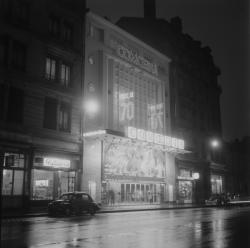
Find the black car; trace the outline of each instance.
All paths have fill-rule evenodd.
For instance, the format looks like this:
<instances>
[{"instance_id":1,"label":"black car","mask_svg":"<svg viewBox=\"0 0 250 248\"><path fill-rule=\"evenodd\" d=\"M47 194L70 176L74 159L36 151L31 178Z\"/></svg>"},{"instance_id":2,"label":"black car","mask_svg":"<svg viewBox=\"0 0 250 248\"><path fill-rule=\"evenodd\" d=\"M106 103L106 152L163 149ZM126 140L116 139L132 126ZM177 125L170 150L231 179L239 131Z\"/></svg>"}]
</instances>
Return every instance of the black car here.
<instances>
[{"instance_id":1,"label":"black car","mask_svg":"<svg viewBox=\"0 0 250 248\"><path fill-rule=\"evenodd\" d=\"M69 215L74 214L81 214L82 212L86 212L92 215L93 215L100 209L99 205L95 202L93 200L90 195L84 192L69 192L61 195L59 199L51 202L48 205L48 214L51 215L56 215L61 214L69 216Z\"/></svg>"},{"instance_id":2,"label":"black car","mask_svg":"<svg viewBox=\"0 0 250 248\"><path fill-rule=\"evenodd\" d=\"M215 194L211 196L208 200L205 200L205 204L209 206L224 206L228 205L229 201L229 199L227 195L223 193L221 194Z\"/></svg>"}]
</instances>

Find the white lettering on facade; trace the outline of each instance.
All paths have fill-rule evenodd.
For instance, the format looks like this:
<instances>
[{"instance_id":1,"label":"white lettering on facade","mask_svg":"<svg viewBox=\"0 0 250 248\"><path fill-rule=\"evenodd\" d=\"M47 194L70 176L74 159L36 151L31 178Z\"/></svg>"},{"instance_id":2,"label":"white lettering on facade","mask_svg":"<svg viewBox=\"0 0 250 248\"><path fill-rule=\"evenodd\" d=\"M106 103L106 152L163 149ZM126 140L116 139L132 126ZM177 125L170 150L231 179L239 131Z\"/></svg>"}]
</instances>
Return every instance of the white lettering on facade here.
<instances>
[{"instance_id":1,"label":"white lettering on facade","mask_svg":"<svg viewBox=\"0 0 250 248\"><path fill-rule=\"evenodd\" d=\"M138 129L134 127L129 126L128 129L127 135L129 138L136 139L147 142L165 146L178 149L184 150L184 140L171 137L162 135L157 133L149 132L151 131L146 131L142 129Z\"/></svg>"},{"instance_id":2,"label":"white lettering on facade","mask_svg":"<svg viewBox=\"0 0 250 248\"><path fill-rule=\"evenodd\" d=\"M43 163L44 166L56 168L70 168L70 160L62 159L55 158L45 157Z\"/></svg>"},{"instance_id":3,"label":"white lettering on facade","mask_svg":"<svg viewBox=\"0 0 250 248\"><path fill-rule=\"evenodd\" d=\"M135 65L139 66L148 71L156 75L158 75L157 67L156 64L154 64L148 61L148 60L129 49L123 46L119 45L117 47L117 54L121 57L130 62L135 64Z\"/></svg>"}]
</instances>

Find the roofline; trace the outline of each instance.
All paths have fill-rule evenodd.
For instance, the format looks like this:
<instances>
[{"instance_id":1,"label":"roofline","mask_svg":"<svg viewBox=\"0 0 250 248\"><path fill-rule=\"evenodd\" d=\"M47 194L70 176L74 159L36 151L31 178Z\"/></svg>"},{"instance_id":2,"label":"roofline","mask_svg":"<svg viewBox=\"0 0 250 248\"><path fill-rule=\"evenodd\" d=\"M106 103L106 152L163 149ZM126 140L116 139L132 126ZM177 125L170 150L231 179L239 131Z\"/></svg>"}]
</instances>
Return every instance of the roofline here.
<instances>
[{"instance_id":1,"label":"roofline","mask_svg":"<svg viewBox=\"0 0 250 248\"><path fill-rule=\"evenodd\" d=\"M152 47L144 42L138 38L129 33L115 24L96 14L90 11L90 12L87 13L86 16L91 18L95 20L100 23L102 25L112 29L124 36L144 47L145 49L149 50L158 56L168 61L169 62L171 62L171 59L157 50Z\"/></svg>"}]
</instances>

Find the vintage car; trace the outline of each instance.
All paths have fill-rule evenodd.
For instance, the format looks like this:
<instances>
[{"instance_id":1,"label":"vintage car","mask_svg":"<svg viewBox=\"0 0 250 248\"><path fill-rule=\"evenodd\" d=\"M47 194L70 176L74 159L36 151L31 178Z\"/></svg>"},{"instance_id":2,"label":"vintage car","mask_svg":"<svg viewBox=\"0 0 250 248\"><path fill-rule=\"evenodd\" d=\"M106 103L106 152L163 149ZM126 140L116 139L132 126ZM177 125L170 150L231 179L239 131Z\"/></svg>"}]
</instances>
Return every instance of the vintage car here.
<instances>
[{"instance_id":1,"label":"vintage car","mask_svg":"<svg viewBox=\"0 0 250 248\"><path fill-rule=\"evenodd\" d=\"M212 206L223 206L228 205L228 204L230 200L230 198L228 198L226 194L216 194L212 195L208 200L205 200L205 205Z\"/></svg>"},{"instance_id":2,"label":"vintage car","mask_svg":"<svg viewBox=\"0 0 250 248\"><path fill-rule=\"evenodd\" d=\"M100 206L95 202L93 200L90 195L84 192L69 192L61 195L59 199L53 201L48 204L48 214L51 215L66 215L68 216L74 214L80 214L84 212L86 212L92 215L94 215L100 208Z\"/></svg>"}]
</instances>

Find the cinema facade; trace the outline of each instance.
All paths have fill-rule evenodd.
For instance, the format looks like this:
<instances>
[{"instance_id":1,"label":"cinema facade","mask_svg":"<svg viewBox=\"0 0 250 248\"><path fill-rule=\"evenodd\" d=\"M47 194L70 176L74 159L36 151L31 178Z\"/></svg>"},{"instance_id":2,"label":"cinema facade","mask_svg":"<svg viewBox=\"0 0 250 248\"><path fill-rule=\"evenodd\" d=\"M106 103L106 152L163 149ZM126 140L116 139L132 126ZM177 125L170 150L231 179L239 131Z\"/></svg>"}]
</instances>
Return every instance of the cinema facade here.
<instances>
[{"instance_id":1,"label":"cinema facade","mask_svg":"<svg viewBox=\"0 0 250 248\"><path fill-rule=\"evenodd\" d=\"M171 137L170 114L169 68L170 59L106 20L89 12L86 17L85 79L84 95L85 102L94 101L98 103L99 108L96 113L91 113L85 110L84 119L84 139L82 189L90 193L94 199L104 205L117 204L139 204L158 203L176 200L175 155L186 153L184 141L179 137Z\"/></svg>"}]
</instances>

